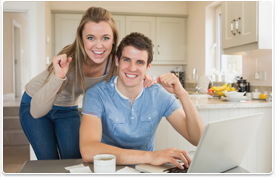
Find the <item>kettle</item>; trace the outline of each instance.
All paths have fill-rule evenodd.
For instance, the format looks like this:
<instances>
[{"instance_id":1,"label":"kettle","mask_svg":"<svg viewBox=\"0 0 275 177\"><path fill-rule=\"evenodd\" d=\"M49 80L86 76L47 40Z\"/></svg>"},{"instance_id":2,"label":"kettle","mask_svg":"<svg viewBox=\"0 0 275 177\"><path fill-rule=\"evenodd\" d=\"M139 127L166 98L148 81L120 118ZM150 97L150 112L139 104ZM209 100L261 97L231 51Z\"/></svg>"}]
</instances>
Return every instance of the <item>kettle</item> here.
<instances>
[{"instance_id":1,"label":"kettle","mask_svg":"<svg viewBox=\"0 0 275 177\"><path fill-rule=\"evenodd\" d=\"M243 79L243 77L241 77L241 78L237 80L237 91L240 92L250 92L250 83Z\"/></svg>"}]
</instances>

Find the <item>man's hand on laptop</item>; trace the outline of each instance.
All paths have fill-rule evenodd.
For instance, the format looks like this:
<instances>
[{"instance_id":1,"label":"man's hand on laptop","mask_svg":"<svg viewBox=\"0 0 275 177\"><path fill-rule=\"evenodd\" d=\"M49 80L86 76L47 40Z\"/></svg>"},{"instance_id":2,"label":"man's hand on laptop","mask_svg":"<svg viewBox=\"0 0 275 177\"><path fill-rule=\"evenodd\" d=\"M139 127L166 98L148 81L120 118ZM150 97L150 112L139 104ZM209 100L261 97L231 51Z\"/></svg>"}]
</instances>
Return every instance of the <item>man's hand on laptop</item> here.
<instances>
[{"instance_id":1,"label":"man's hand on laptop","mask_svg":"<svg viewBox=\"0 0 275 177\"><path fill-rule=\"evenodd\" d=\"M173 164L178 167L178 168L183 169L183 166L176 160L178 159L182 161L188 169L192 160L188 154L188 152L184 150L182 150L175 148L168 148L170 149L165 149L151 152L150 160L150 164L155 165L161 165L168 162Z\"/></svg>"}]
</instances>

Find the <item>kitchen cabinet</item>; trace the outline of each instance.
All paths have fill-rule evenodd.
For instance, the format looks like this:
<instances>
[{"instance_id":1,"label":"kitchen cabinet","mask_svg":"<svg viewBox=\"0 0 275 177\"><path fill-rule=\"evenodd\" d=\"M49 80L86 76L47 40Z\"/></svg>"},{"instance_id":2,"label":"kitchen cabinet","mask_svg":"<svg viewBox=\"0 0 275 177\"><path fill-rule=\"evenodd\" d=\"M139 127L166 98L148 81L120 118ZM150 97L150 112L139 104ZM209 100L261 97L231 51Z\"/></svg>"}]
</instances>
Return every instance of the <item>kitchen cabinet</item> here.
<instances>
[{"instance_id":1,"label":"kitchen cabinet","mask_svg":"<svg viewBox=\"0 0 275 177\"><path fill-rule=\"evenodd\" d=\"M185 18L163 17L157 17L135 16L126 16L126 34L130 34L132 32L138 32L142 33L147 36L151 39L154 45L153 51L154 53L154 57L153 64L187 64L185 56Z\"/></svg>"},{"instance_id":2,"label":"kitchen cabinet","mask_svg":"<svg viewBox=\"0 0 275 177\"><path fill-rule=\"evenodd\" d=\"M119 45L119 44L125 35L126 34L125 29L125 16L123 15L112 15L113 19L114 19L117 26L118 31L119 35L119 39L117 45Z\"/></svg>"},{"instance_id":3,"label":"kitchen cabinet","mask_svg":"<svg viewBox=\"0 0 275 177\"><path fill-rule=\"evenodd\" d=\"M154 55L153 64L187 64L185 56L185 18L165 17L143 16L112 15L117 25L119 33L119 39L118 43L128 34L132 32L138 32L142 33L147 36L151 39L154 45L153 51ZM64 46L71 44L75 40L76 30L82 17L82 14L54 14L55 27L54 31L55 35L55 48L54 46L55 55L61 51Z\"/></svg>"},{"instance_id":4,"label":"kitchen cabinet","mask_svg":"<svg viewBox=\"0 0 275 177\"><path fill-rule=\"evenodd\" d=\"M224 49L224 53L227 54L244 51L259 49L272 49L272 42L270 36L272 36L272 22L270 17L272 16L272 6L270 2L266 1L223 1L222 4L222 48Z\"/></svg>"},{"instance_id":5,"label":"kitchen cabinet","mask_svg":"<svg viewBox=\"0 0 275 177\"><path fill-rule=\"evenodd\" d=\"M82 15L80 14L55 14L54 17L54 34L55 42L53 43L54 49L54 56L55 56L66 46L73 43L75 39L78 26L82 17Z\"/></svg>"},{"instance_id":6,"label":"kitchen cabinet","mask_svg":"<svg viewBox=\"0 0 275 177\"><path fill-rule=\"evenodd\" d=\"M272 107L245 107L239 108L232 106L232 108L219 108L215 109L211 108L198 109L199 114L200 114L202 119L205 126L211 121L223 120L230 119L235 117L258 113L262 112L264 115L260 125L258 128L257 132L251 142L240 166L252 173L270 173L272 170ZM164 117L161 121L157 130L155 141L155 150L159 150L167 148L175 147L181 149L189 151L195 151L197 147L192 145L186 140L178 133L174 129Z\"/></svg>"},{"instance_id":7,"label":"kitchen cabinet","mask_svg":"<svg viewBox=\"0 0 275 177\"><path fill-rule=\"evenodd\" d=\"M73 43L75 39L76 33L77 28L81 20L82 16L82 14L54 14L54 31L53 29L55 38L54 55L56 55L66 46ZM119 44L122 39L125 35L125 16L123 15L113 15L113 17L117 26L119 34L119 38L118 43Z\"/></svg>"},{"instance_id":8,"label":"kitchen cabinet","mask_svg":"<svg viewBox=\"0 0 275 177\"><path fill-rule=\"evenodd\" d=\"M138 32L143 34L151 39L154 46L153 51L153 61L155 60L157 56L155 51L156 39L156 24L155 17L136 16L126 16L126 35L130 34L132 32Z\"/></svg>"}]
</instances>

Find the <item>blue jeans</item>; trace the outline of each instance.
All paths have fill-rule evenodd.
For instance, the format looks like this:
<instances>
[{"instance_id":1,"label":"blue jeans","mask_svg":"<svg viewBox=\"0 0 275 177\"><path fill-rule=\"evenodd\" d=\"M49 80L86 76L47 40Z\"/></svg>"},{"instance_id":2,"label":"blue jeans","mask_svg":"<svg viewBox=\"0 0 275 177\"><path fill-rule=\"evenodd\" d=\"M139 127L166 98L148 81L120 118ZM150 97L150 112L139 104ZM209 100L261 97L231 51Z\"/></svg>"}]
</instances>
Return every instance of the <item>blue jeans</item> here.
<instances>
[{"instance_id":1,"label":"blue jeans","mask_svg":"<svg viewBox=\"0 0 275 177\"><path fill-rule=\"evenodd\" d=\"M46 115L40 118L34 119L30 113L30 104L27 104L21 101L20 110L20 120L22 128L24 132L32 146L38 160L59 159L59 154L61 159L81 158L79 147L79 137L80 117L77 108L73 108L64 110L57 110L53 109Z\"/></svg>"}]
</instances>

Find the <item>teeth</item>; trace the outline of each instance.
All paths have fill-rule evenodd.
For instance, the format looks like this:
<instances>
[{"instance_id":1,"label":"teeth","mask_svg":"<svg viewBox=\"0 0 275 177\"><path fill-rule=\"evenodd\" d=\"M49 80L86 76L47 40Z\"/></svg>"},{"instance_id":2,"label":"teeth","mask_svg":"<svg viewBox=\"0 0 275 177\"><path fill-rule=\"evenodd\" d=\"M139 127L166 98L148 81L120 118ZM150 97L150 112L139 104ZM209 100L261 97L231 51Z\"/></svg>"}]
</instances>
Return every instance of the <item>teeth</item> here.
<instances>
[{"instance_id":1,"label":"teeth","mask_svg":"<svg viewBox=\"0 0 275 177\"><path fill-rule=\"evenodd\" d=\"M92 51L96 54L100 54L104 53L104 51L100 52L98 52Z\"/></svg>"},{"instance_id":2,"label":"teeth","mask_svg":"<svg viewBox=\"0 0 275 177\"><path fill-rule=\"evenodd\" d=\"M127 77L134 78L138 76L136 75L131 75L127 74L126 73Z\"/></svg>"}]
</instances>

